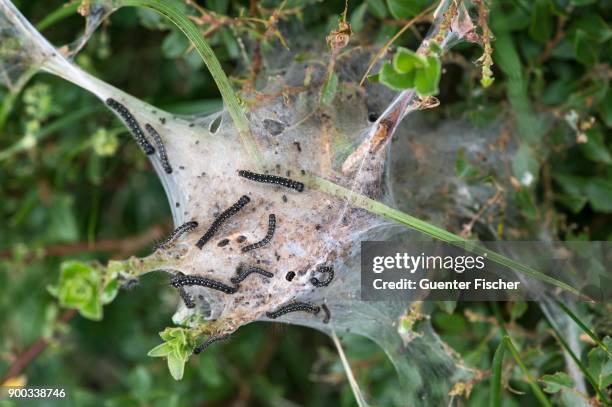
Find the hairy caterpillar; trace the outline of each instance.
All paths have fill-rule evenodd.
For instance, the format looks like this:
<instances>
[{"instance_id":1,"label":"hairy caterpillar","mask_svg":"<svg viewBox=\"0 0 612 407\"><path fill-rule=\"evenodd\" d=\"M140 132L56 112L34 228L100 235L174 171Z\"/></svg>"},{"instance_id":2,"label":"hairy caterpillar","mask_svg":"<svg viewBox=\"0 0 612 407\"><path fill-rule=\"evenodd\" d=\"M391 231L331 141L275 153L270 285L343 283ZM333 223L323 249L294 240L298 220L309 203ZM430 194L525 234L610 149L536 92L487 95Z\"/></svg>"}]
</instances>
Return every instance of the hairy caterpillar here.
<instances>
[{"instance_id":1,"label":"hairy caterpillar","mask_svg":"<svg viewBox=\"0 0 612 407\"><path fill-rule=\"evenodd\" d=\"M194 348L193 352L194 354L198 354L205 350L207 347L214 343L218 341L225 340L229 339L230 335L229 334L225 334L223 335L211 336L202 344Z\"/></svg>"},{"instance_id":2,"label":"hairy caterpillar","mask_svg":"<svg viewBox=\"0 0 612 407\"><path fill-rule=\"evenodd\" d=\"M317 277L312 277L310 280L311 284L315 286L316 287L324 287L329 285L332 281L334 277L334 271L333 267L329 266L322 266L318 268L317 267L317 272L322 273L327 273L328 277L324 280L322 281L316 278Z\"/></svg>"},{"instance_id":3,"label":"hairy caterpillar","mask_svg":"<svg viewBox=\"0 0 612 407\"><path fill-rule=\"evenodd\" d=\"M184 302L186 307L192 309L190 308L195 308L196 305L191 296L187 292L184 287L179 287L179 294Z\"/></svg>"},{"instance_id":4,"label":"hairy caterpillar","mask_svg":"<svg viewBox=\"0 0 612 407\"><path fill-rule=\"evenodd\" d=\"M150 155L156 151L146 138L140 126L134 117L124 105L112 98L108 98L105 103L112 109L119 114L119 115L123 120L138 144L145 153L145 154Z\"/></svg>"},{"instance_id":5,"label":"hairy caterpillar","mask_svg":"<svg viewBox=\"0 0 612 407\"><path fill-rule=\"evenodd\" d=\"M174 277L173 277L170 283L173 287L178 288L185 286L201 286L217 290L223 292L227 294L233 294L238 290L238 286L231 287L219 281L199 276L188 276L180 274Z\"/></svg>"},{"instance_id":6,"label":"hairy caterpillar","mask_svg":"<svg viewBox=\"0 0 612 407\"><path fill-rule=\"evenodd\" d=\"M294 271L291 271L287 273L285 277L287 281L292 281L296 274Z\"/></svg>"},{"instance_id":7,"label":"hairy caterpillar","mask_svg":"<svg viewBox=\"0 0 612 407\"><path fill-rule=\"evenodd\" d=\"M247 268L243 270L239 267L239 273L236 277L232 277L230 280L232 283L237 284L241 282L247 278L250 274L255 273L259 274L265 277L272 278L274 274L256 266L252 266Z\"/></svg>"},{"instance_id":8,"label":"hairy caterpillar","mask_svg":"<svg viewBox=\"0 0 612 407\"><path fill-rule=\"evenodd\" d=\"M272 175L252 173L251 171L243 170L238 171L239 176L243 177L256 182L275 184L296 190L301 193L304 189L304 185L303 183L286 178Z\"/></svg>"},{"instance_id":9,"label":"hairy caterpillar","mask_svg":"<svg viewBox=\"0 0 612 407\"><path fill-rule=\"evenodd\" d=\"M281 307L274 311L266 312L266 316L271 319L275 319L279 317L288 313L295 312L305 312L310 313L315 315L318 314L321 308L318 306L303 302L299 302L295 301L297 302L292 302Z\"/></svg>"},{"instance_id":10,"label":"hairy caterpillar","mask_svg":"<svg viewBox=\"0 0 612 407\"><path fill-rule=\"evenodd\" d=\"M181 225L174 230L165 240L160 243L156 245L155 250L167 248L169 245L185 233L193 231L198 225L198 222L194 221L190 221Z\"/></svg>"},{"instance_id":11,"label":"hairy caterpillar","mask_svg":"<svg viewBox=\"0 0 612 407\"><path fill-rule=\"evenodd\" d=\"M274 214L270 214L269 217L268 228L266 236L260 241L242 248L242 252L247 252L252 250L257 249L266 245L270 242L274 234L276 225L276 218Z\"/></svg>"},{"instance_id":12,"label":"hairy caterpillar","mask_svg":"<svg viewBox=\"0 0 612 407\"><path fill-rule=\"evenodd\" d=\"M168 174L172 173L173 170L169 162L167 155L166 150L160 135L149 123L145 123L145 128L151 136L156 144L159 152L159 157L164 171Z\"/></svg>"},{"instance_id":13,"label":"hairy caterpillar","mask_svg":"<svg viewBox=\"0 0 612 407\"><path fill-rule=\"evenodd\" d=\"M223 223L240 210L251 200L247 195L243 195L236 203L222 213L214 220L212 224L206 232L198 241L195 245L200 249L209 241Z\"/></svg>"}]
</instances>

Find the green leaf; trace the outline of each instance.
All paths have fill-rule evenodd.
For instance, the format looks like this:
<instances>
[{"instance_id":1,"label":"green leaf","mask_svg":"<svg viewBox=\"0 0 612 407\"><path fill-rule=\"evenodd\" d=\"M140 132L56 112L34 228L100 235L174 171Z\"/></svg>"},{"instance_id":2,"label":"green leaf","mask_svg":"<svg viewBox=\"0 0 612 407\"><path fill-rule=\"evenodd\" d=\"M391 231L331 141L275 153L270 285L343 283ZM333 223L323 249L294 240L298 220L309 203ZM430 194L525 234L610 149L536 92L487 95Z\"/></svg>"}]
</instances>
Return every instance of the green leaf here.
<instances>
[{"instance_id":1,"label":"green leaf","mask_svg":"<svg viewBox=\"0 0 612 407\"><path fill-rule=\"evenodd\" d=\"M588 139L587 143L580 144L580 148L582 152L588 159L592 161L597 162L608 164L612 163L612 156L609 151L607 146L605 145L603 136L601 132L593 129L586 131L587 139Z\"/></svg>"},{"instance_id":2,"label":"green leaf","mask_svg":"<svg viewBox=\"0 0 612 407\"><path fill-rule=\"evenodd\" d=\"M597 347L588 352L588 370L600 388L605 389L612 385L612 359L601 347ZM603 342L608 349L612 349L612 338L607 337L602 340Z\"/></svg>"},{"instance_id":3,"label":"green leaf","mask_svg":"<svg viewBox=\"0 0 612 407\"><path fill-rule=\"evenodd\" d=\"M68 308L73 308L78 310L81 315L89 319L98 320L102 319L102 307L99 294L100 284L100 271L92 265L86 263L75 261L68 261L61 264L60 277L57 289L51 291L56 294L61 306Z\"/></svg>"},{"instance_id":4,"label":"green leaf","mask_svg":"<svg viewBox=\"0 0 612 407\"><path fill-rule=\"evenodd\" d=\"M351 30L354 32L360 32L363 27L364 23L365 13L367 9L367 4L363 3L356 8L351 14L350 21Z\"/></svg>"},{"instance_id":5,"label":"green leaf","mask_svg":"<svg viewBox=\"0 0 612 407\"><path fill-rule=\"evenodd\" d=\"M587 197L576 195L570 195L558 194L554 197L559 203L567 208L572 212L576 214L582 211L582 210L588 201Z\"/></svg>"},{"instance_id":6,"label":"green leaf","mask_svg":"<svg viewBox=\"0 0 612 407\"><path fill-rule=\"evenodd\" d=\"M102 292L101 297L101 304L107 304L113 301L116 297L119 291L120 285L118 279L114 278L107 283Z\"/></svg>"},{"instance_id":7,"label":"green leaf","mask_svg":"<svg viewBox=\"0 0 612 407\"><path fill-rule=\"evenodd\" d=\"M393 67L397 73L408 73L415 69L421 68L427 66L427 61L424 56L420 55L413 51L405 48L400 47L395 55L393 59Z\"/></svg>"},{"instance_id":8,"label":"green leaf","mask_svg":"<svg viewBox=\"0 0 612 407\"><path fill-rule=\"evenodd\" d=\"M324 84L321 91L321 103L324 105L330 105L333 101L337 91L338 83L338 77L333 71Z\"/></svg>"},{"instance_id":9,"label":"green leaf","mask_svg":"<svg viewBox=\"0 0 612 407\"><path fill-rule=\"evenodd\" d=\"M536 0L531 15L531 22L529 30L529 33L532 38L541 43L546 43L552 35L553 31L553 22L550 10L550 5L548 0Z\"/></svg>"},{"instance_id":10,"label":"green leaf","mask_svg":"<svg viewBox=\"0 0 612 407\"><path fill-rule=\"evenodd\" d=\"M603 178L593 178L588 180L585 190L590 202L591 207L596 211L601 212L608 213L612 212L612 180Z\"/></svg>"},{"instance_id":11,"label":"green leaf","mask_svg":"<svg viewBox=\"0 0 612 407\"><path fill-rule=\"evenodd\" d=\"M177 381L182 379L184 374L184 367L186 362L183 358L179 357L176 352L173 352L168 355L167 360L168 368L172 377Z\"/></svg>"},{"instance_id":12,"label":"green leaf","mask_svg":"<svg viewBox=\"0 0 612 407\"><path fill-rule=\"evenodd\" d=\"M422 96L430 96L438 93L438 87L441 75L441 64L439 58L436 56L431 55L427 57L427 66L416 71L415 76L415 86L418 93Z\"/></svg>"},{"instance_id":13,"label":"green leaf","mask_svg":"<svg viewBox=\"0 0 612 407\"><path fill-rule=\"evenodd\" d=\"M158 345L149 351L147 355L150 357L164 357L171 353L173 349L172 344L167 342Z\"/></svg>"},{"instance_id":14,"label":"green leaf","mask_svg":"<svg viewBox=\"0 0 612 407\"><path fill-rule=\"evenodd\" d=\"M548 393L553 394L559 392L563 388L572 388L573 384L571 379L566 373L562 372L558 372L553 375L546 375L542 376L539 380L545 384L544 391Z\"/></svg>"},{"instance_id":15,"label":"green leaf","mask_svg":"<svg viewBox=\"0 0 612 407\"><path fill-rule=\"evenodd\" d=\"M383 0L367 0L367 6L369 11L376 17L380 19L386 18L387 14L387 9Z\"/></svg>"},{"instance_id":16,"label":"green leaf","mask_svg":"<svg viewBox=\"0 0 612 407\"><path fill-rule=\"evenodd\" d=\"M385 61L385 64L383 65L379 74L379 78L380 82L392 89L401 91L407 89L414 87L415 77L415 71L406 74L402 74L395 71L391 63Z\"/></svg>"},{"instance_id":17,"label":"green leaf","mask_svg":"<svg viewBox=\"0 0 612 407\"><path fill-rule=\"evenodd\" d=\"M572 29L582 30L586 35L596 42L601 43L605 42L612 37L612 32L604 20L598 14L590 13L580 18L572 25Z\"/></svg>"},{"instance_id":18,"label":"green leaf","mask_svg":"<svg viewBox=\"0 0 612 407\"><path fill-rule=\"evenodd\" d=\"M394 18L399 20L409 18L414 16L418 14L425 8L428 3L428 0L387 0L387 5L391 13Z\"/></svg>"},{"instance_id":19,"label":"green leaf","mask_svg":"<svg viewBox=\"0 0 612 407\"><path fill-rule=\"evenodd\" d=\"M576 31L574 38L574 51L576 55L576 59L580 62L585 65L594 65L597 61L597 49L591 38L587 34L584 30L579 30Z\"/></svg>"},{"instance_id":20,"label":"green leaf","mask_svg":"<svg viewBox=\"0 0 612 407\"><path fill-rule=\"evenodd\" d=\"M608 128L612 127L612 89L609 88L603 101L599 105L599 115L604 123Z\"/></svg>"},{"instance_id":21,"label":"green leaf","mask_svg":"<svg viewBox=\"0 0 612 407\"><path fill-rule=\"evenodd\" d=\"M584 194L584 188L586 184L587 179L569 174L554 172L553 174L553 178L561 187L564 191L571 195L576 196L580 196Z\"/></svg>"}]
</instances>

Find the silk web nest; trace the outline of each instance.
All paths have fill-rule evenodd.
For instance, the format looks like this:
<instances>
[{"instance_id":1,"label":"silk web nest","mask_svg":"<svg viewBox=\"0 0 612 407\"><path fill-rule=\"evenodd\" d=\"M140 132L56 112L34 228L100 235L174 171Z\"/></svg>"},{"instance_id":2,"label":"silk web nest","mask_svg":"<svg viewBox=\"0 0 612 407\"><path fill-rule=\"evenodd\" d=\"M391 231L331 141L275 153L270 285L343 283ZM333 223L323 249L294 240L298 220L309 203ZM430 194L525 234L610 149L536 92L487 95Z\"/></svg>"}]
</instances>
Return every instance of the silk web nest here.
<instances>
[{"instance_id":1,"label":"silk web nest","mask_svg":"<svg viewBox=\"0 0 612 407\"><path fill-rule=\"evenodd\" d=\"M313 176L389 205L418 212L436 223L452 228L476 213L495 191L487 187L469 185L455 175L454 156L461 147L471 157L508 154L512 151L489 151L499 128L476 130L459 122L433 126L418 119L402 120L408 113L429 106L434 102L418 98L412 91L395 92L375 83L358 84L373 54L372 50L348 46L337 55L334 70L340 82L332 104L321 105L321 90L328 75L329 54L323 40L312 46L311 59L298 61L288 51L281 58L276 48L258 78L258 89L241 93L255 145L261 153L261 161L246 151L227 110L205 116L178 117L147 104L86 73L69 60L112 9L92 4L85 34L63 54L46 41L8 0L0 0L1 71L5 85L16 89L23 74L37 68L60 76L95 94L123 121L149 158L164 187L177 231L152 254L154 269L167 271L183 299L173 322L191 327L206 324L211 340L227 336L245 324L256 321L274 321L309 326L330 334L350 332L370 338L384 349L397 370L406 400L443 401L454 383L471 375L442 343L410 302L360 302L359 242L366 240L417 239L421 237L314 185ZM472 25L461 1L460 12L442 41L443 48L465 37ZM427 40L438 33L449 0L441 4ZM404 321L422 319L418 331L406 331ZM442 188L447 191L443 200L439 199ZM487 229L491 223L483 222L481 227Z\"/></svg>"}]
</instances>

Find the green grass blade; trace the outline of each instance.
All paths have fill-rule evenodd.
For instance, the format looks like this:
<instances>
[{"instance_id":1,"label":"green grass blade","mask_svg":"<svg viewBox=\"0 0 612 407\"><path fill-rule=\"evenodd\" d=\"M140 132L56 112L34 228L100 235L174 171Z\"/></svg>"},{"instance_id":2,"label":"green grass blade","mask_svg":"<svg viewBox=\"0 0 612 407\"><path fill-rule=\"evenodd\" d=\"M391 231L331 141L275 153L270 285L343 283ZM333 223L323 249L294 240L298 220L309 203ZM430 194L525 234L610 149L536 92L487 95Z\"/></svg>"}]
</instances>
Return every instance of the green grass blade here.
<instances>
[{"instance_id":1,"label":"green grass blade","mask_svg":"<svg viewBox=\"0 0 612 407\"><path fill-rule=\"evenodd\" d=\"M381 203L322 178L314 176L308 181L310 185L332 195L344 198L350 203L432 237L463 248L471 252L481 255L485 255L491 260L499 264L510 268L515 271L560 288L577 296L582 297L581 293L573 287L565 283L509 258L450 232Z\"/></svg>"},{"instance_id":2,"label":"green grass blade","mask_svg":"<svg viewBox=\"0 0 612 407\"><path fill-rule=\"evenodd\" d=\"M610 358L612 358L612 353L610 350L593 331L588 328L565 304L557 300L555 300L558 306L572 319L583 331L586 334L603 350L607 353Z\"/></svg>"},{"instance_id":3,"label":"green grass blade","mask_svg":"<svg viewBox=\"0 0 612 407\"><path fill-rule=\"evenodd\" d=\"M81 2L77 0L67 4L62 5L44 17L41 21L36 24L36 28L40 31L42 31L69 16L75 14Z\"/></svg>"},{"instance_id":4,"label":"green grass blade","mask_svg":"<svg viewBox=\"0 0 612 407\"><path fill-rule=\"evenodd\" d=\"M222 68L212 49L201 34L196 26L181 10L175 1L165 0L114 0L112 5L141 7L153 10L166 17L186 36L200 55L211 74L221 94L222 98L235 125L239 132L242 144L249 156L255 158L260 166L263 162L263 158L251 133L249 122L229 79Z\"/></svg>"},{"instance_id":5,"label":"green grass blade","mask_svg":"<svg viewBox=\"0 0 612 407\"><path fill-rule=\"evenodd\" d=\"M505 343L506 342L502 341L497 348L494 355L492 363L492 375L490 393L490 407L501 407L501 394L502 386L501 388L502 370L505 347Z\"/></svg>"},{"instance_id":6,"label":"green grass blade","mask_svg":"<svg viewBox=\"0 0 612 407\"><path fill-rule=\"evenodd\" d=\"M542 406L552 407L552 405L535 380L531 374L526 367L518 351L515 347L508 335L504 336L504 341L506 346L509 350L516 362L519 366L523 372L525 376L528 383L532 389L536 397Z\"/></svg>"}]
</instances>

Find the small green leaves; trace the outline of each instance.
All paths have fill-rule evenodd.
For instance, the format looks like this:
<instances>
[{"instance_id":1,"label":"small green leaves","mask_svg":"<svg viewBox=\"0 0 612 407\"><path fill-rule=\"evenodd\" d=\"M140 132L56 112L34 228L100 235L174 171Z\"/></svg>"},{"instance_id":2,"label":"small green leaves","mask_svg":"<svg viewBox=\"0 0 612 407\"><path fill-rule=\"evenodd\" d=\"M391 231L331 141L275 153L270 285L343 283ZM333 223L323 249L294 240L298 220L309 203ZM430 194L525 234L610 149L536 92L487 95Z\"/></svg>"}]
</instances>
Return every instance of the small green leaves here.
<instances>
[{"instance_id":1,"label":"small green leaves","mask_svg":"<svg viewBox=\"0 0 612 407\"><path fill-rule=\"evenodd\" d=\"M93 320L101 320L103 315L102 306L112 301L118 293L119 285L115 276L103 275L103 269L96 265L77 261L68 261L61 264L60 277L58 285L48 287L48 291L59 300L61 307L77 309L83 317Z\"/></svg>"},{"instance_id":2,"label":"small green leaves","mask_svg":"<svg viewBox=\"0 0 612 407\"><path fill-rule=\"evenodd\" d=\"M605 389L612 386L612 359L606 351L600 347L594 347L588 354L588 370L591 375L600 389ZM604 337L603 343L607 349L612 349L612 338L608 337Z\"/></svg>"},{"instance_id":3,"label":"small green leaves","mask_svg":"<svg viewBox=\"0 0 612 407\"><path fill-rule=\"evenodd\" d=\"M405 48L399 48L391 63L387 62L383 65L377 77L380 82L395 90L403 90L414 88L420 96L430 96L438 93L438 88L441 72L441 64L438 56L434 54L430 55L421 55Z\"/></svg>"},{"instance_id":4,"label":"small green leaves","mask_svg":"<svg viewBox=\"0 0 612 407\"><path fill-rule=\"evenodd\" d=\"M565 387L571 389L573 385L570 377L566 373L562 372L558 372L553 375L545 375L540 378L539 381L545 384L544 391L550 394L557 393Z\"/></svg>"},{"instance_id":5,"label":"small green leaves","mask_svg":"<svg viewBox=\"0 0 612 407\"><path fill-rule=\"evenodd\" d=\"M57 286L47 288L51 294L58 299L62 307L71 308L78 310L80 314L86 318L98 321L102 319L102 306L109 303L116 297L119 290L119 283L114 275L104 274L104 270L94 265L77 261L68 261L62 263L59 282Z\"/></svg>"},{"instance_id":6,"label":"small green leaves","mask_svg":"<svg viewBox=\"0 0 612 407\"><path fill-rule=\"evenodd\" d=\"M176 380L181 380L184 373L184 366L193 350L194 346L186 329L177 327L173 328L167 328L160 333L160 337L165 341L149 351L148 356L153 357L163 357L167 358L168 367L172 377Z\"/></svg>"}]
</instances>

